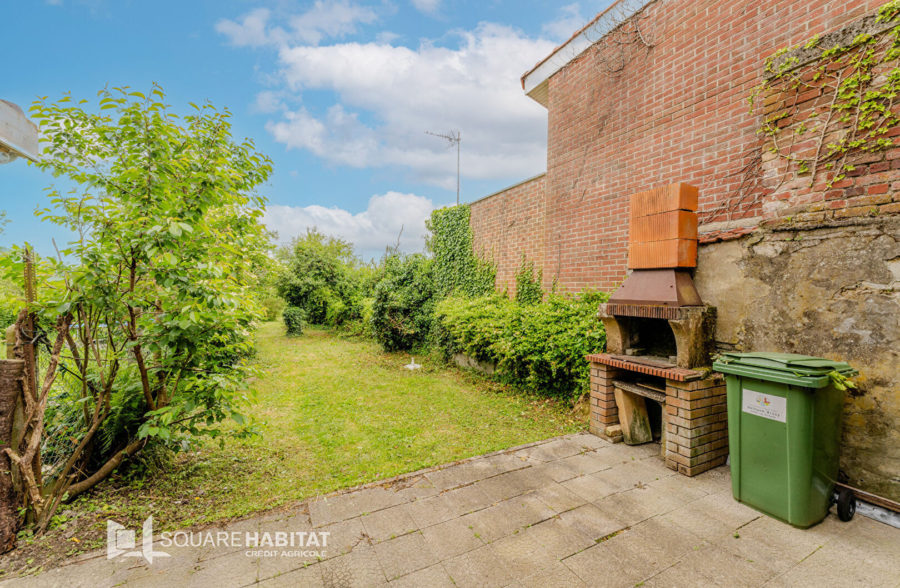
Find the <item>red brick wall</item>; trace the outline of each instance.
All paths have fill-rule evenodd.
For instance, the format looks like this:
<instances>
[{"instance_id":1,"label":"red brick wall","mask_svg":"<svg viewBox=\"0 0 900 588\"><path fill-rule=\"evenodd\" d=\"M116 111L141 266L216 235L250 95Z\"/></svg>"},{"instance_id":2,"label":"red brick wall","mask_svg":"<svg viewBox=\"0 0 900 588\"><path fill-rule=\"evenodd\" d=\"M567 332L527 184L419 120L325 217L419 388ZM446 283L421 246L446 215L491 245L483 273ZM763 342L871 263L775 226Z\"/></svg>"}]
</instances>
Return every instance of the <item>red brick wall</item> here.
<instances>
[{"instance_id":1,"label":"red brick wall","mask_svg":"<svg viewBox=\"0 0 900 588\"><path fill-rule=\"evenodd\" d=\"M507 283L519 265L522 252L543 263L545 287L556 278L567 289L598 288L612 290L626 274L629 194L673 182L685 182L699 187L701 223L759 217L783 212L782 208L764 206L775 198L793 205L792 197L807 204L825 198L825 192L780 194L755 193L748 199L746 182L763 145L758 135L759 115L750 114L747 99L753 87L760 83L765 59L780 48L803 43L815 35L836 29L872 11L884 2L877 0L660 0L646 7L640 22L642 32L654 45L649 49L637 43L625 47L624 69L616 72L615 50L586 52L549 80L548 123L548 164L543 193L522 185L472 205L472 223L477 251L491 250L498 265L498 284ZM828 198L847 206L867 206L869 201L851 201L833 192ZM867 186L859 196L873 196Z\"/></svg>"},{"instance_id":2,"label":"red brick wall","mask_svg":"<svg viewBox=\"0 0 900 588\"><path fill-rule=\"evenodd\" d=\"M515 275L521 264L523 255L539 268L543 265L544 205L545 174L540 175L471 204L471 225L473 232L474 251L484 259L491 260L497 264L496 286L501 290L507 287L511 295L515 293Z\"/></svg>"}]
</instances>

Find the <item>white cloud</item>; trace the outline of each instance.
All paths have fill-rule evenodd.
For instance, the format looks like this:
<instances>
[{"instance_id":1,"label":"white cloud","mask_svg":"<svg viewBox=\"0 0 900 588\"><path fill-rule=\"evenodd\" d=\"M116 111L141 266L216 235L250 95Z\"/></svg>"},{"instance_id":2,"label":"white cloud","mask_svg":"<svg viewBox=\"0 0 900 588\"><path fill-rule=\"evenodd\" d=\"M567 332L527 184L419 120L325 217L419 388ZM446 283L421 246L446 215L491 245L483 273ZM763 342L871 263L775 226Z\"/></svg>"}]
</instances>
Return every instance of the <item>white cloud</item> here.
<instances>
[{"instance_id":1,"label":"white cloud","mask_svg":"<svg viewBox=\"0 0 900 588\"><path fill-rule=\"evenodd\" d=\"M421 12L432 15L437 13L441 5L441 0L411 0L414 7Z\"/></svg>"},{"instance_id":2,"label":"white cloud","mask_svg":"<svg viewBox=\"0 0 900 588\"><path fill-rule=\"evenodd\" d=\"M280 242L287 243L294 237L305 234L307 229L316 228L324 234L342 238L353 243L358 253L367 258L379 256L387 246L396 244L402 228L400 249L407 252L420 251L424 249L426 231L425 222L434 208L432 201L425 197L391 191L385 194L372 196L365 211L354 214L346 210L315 205L300 207L277 205L268 205L263 221L269 229L277 231Z\"/></svg>"},{"instance_id":3,"label":"white cloud","mask_svg":"<svg viewBox=\"0 0 900 588\"><path fill-rule=\"evenodd\" d=\"M339 38L356 33L360 24L369 24L375 22L379 16L369 7L359 5L349 0L317 0L306 12L283 16L287 26L270 25L272 14L270 10L263 8L252 10L236 21L223 19L216 23L215 28L218 32L226 36L234 46L243 46L284 45L288 43L305 43L315 45L327 38Z\"/></svg>"},{"instance_id":4,"label":"white cloud","mask_svg":"<svg viewBox=\"0 0 900 588\"><path fill-rule=\"evenodd\" d=\"M551 41L530 39L510 27L483 23L473 31L460 31L458 48L439 47L426 43L414 48L377 43L345 43L322 46L285 46L280 49L281 75L287 89L294 92L331 91L340 99L321 114L302 109L287 112L280 120L270 121L267 127L276 140L292 148L305 149L332 163L357 167L401 166L408 169L418 179L449 188L455 185L456 153L439 139L426 135L425 131L461 130L462 136L462 177L487 179L527 177L543 170L546 164L546 111L522 93L519 77L554 48Z\"/></svg>"},{"instance_id":5,"label":"white cloud","mask_svg":"<svg viewBox=\"0 0 900 588\"><path fill-rule=\"evenodd\" d=\"M270 114L278 112L287 109L282 99L283 97L280 92L267 90L258 93L252 106L252 110L259 113Z\"/></svg>"},{"instance_id":6,"label":"white cloud","mask_svg":"<svg viewBox=\"0 0 900 588\"><path fill-rule=\"evenodd\" d=\"M311 9L305 13L291 17L290 22L295 37L304 42L318 44L324 37L340 37L357 32L357 24L368 24L373 22L377 19L377 15L372 9L354 4L346 0L317 0Z\"/></svg>"},{"instance_id":7,"label":"white cloud","mask_svg":"<svg viewBox=\"0 0 900 588\"><path fill-rule=\"evenodd\" d=\"M559 43L567 40L577 31L587 23L587 19L581 15L581 6L577 3L573 3L562 7L560 16L555 20L544 24L542 28L543 33Z\"/></svg>"},{"instance_id":8,"label":"white cloud","mask_svg":"<svg viewBox=\"0 0 900 588\"><path fill-rule=\"evenodd\" d=\"M270 10L263 8L259 8L244 15L239 22L223 19L216 23L215 30L229 38L232 44L238 46L260 46L270 43L270 35L267 29L267 23L270 16Z\"/></svg>"}]
</instances>

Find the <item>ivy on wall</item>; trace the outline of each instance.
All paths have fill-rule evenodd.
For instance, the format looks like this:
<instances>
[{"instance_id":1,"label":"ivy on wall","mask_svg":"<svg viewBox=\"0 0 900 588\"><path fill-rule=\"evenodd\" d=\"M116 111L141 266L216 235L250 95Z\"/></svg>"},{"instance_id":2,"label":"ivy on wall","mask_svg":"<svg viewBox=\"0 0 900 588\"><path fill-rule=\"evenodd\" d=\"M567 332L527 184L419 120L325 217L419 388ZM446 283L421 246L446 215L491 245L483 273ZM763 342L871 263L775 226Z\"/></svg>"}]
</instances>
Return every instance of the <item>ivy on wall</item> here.
<instances>
[{"instance_id":1,"label":"ivy on wall","mask_svg":"<svg viewBox=\"0 0 900 588\"><path fill-rule=\"evenodd\" d=\"M537 304L543 301L543 294L542 285L543 271L541 267L535 273L535 266L533 260L527 260L523 253L520 267L516 274L516 287L515 300L521 304Z\"/></svg>"},{"instance_id":2,"label":"ivy on wall","mask_svg":"<svg viewBox=\"0 0 900 588\"><path fill-rule=\"evenodd\" d=\"M470 207L465 204L434 210L427 225L431 233L428 245L434 259L434 277L436 293L440 299L453 294L471 297L485 295L494 291L496 271L495 266L476 257L473 248L473 235L470 225Z\"/></svg>"},{"instance_id":3,"label":"ivy on wall","mask_svg":"<svg viewBox=\"0 0 900 588\"><path fill-rule=\"evenodd\" d=\"M854 170L854 161L859 156L893 147L894 143L888 135L900 122L897 112L900 104L900 0L893 0L879 9L878 13L843 30L823 37L815 37L803 46L783 49L766 60L765 79L750 95L751 108L762 108L763 120L759 131L767 140L767 149L778 157L783 164L776 189L787 180L797 176L808 175L810 187L814 185L820 172L826 172L825 185L830 187Z\"/></svg>"}]
</instances>

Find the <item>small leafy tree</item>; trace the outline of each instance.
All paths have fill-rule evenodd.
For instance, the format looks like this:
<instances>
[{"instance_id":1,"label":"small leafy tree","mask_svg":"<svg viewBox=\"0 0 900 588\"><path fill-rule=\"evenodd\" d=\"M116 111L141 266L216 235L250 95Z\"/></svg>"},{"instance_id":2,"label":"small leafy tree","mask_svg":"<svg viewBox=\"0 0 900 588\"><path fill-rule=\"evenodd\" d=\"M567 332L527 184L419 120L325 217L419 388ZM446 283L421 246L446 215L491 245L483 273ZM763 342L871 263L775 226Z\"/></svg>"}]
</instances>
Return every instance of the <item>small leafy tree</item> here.
<instances>
[{"instance_id":1,"label":"small leafy tree","mask_svg":"<svg viewBox=\"0 0 900 588\"><path fill-rule=\"evenodd\" d=\"M289 306L303 309L310 323L338 326L360 317L362 300L366 287L365 274L367 268L354 256L352 243L325 235L312 228L305 236L295 238L291 244L279 253L285 267L277 280L277 290Z\"/></svg>"},{"instance_id":2,"label":"small leafy tree","mask_svg":"<svg viewBox=\"0 0 900 588\"><path fill-rule=\"evenodd\" d=\"M56 278L40 283L41 303L32 311L38 316L49 359L38 384L26 392L26 424L22 439L6 450L22 478L29 508L41 531L59 504L93 487L152 440L169 444L201 434L221 435L219 423L230 417L238 423L237 434L248 432L239 410L251 332L258 308L254 291L268 238L260 222L264 201L254 190L270 175L271 163L248 142L233 142L228 112L191 104L194 112L181 118L173 112L156 84L148 96L122 88L100 91L99 112L90 112L82 101L74 105L68 95L54 104L42 98L30 110L46 141L45 156L38 166L79 186L70 192L50 191L52 206L39 214L77 235L53 269ZM39 465L42 445L45 465Z\"/></svg>"}]
</instances>

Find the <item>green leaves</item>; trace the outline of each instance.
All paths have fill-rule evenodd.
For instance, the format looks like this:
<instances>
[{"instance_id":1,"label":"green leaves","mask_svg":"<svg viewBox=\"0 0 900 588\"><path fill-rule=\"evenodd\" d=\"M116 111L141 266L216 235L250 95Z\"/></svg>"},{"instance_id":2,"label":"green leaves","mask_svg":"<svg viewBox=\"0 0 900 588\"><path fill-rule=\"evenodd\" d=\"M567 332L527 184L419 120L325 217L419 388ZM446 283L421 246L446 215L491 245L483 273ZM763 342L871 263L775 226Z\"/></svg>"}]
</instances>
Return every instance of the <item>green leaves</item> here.
<instances>
[{"instance_id":1,"label":"green leaves","mask_svg":"<svg viewBox=\"0 0 900 588\"><path fill-rule=\"evenodd\" d=\"M605 345L605 334L602 324L596 317L598 304L607 298L606 294L586 292L575 298L551 294L546 302L522 304L499 295L470 299L452 297L439 302L436 307L437 334L436 339L446 354L463 353L476 359L496 363L503 379L514 385L537 393L570 399L579 395L588 387L589 367L583 356L587 354L602 351Z\"/></svg>"},{"instance_id":2,"label":"green leaves","mask_svg":"<svg viewBox=\"0 0 900 588\"><path fill-rule=\"evenodd\" d=\"M376 339L387 351L408 350L425 344L431 330L434 316L434 305L436 297L434 271L436 264L430 259L418 254L404 256L397 254L385 256L383 261L382 276L375 288L375 299L372 306L372 329Z\"/></svg>"},{"instance_id":3,"label":"green leaves","mask_svg":"<svg viewBox=\"0 0 900 588\"><path fill-rule=\"evenodd\" d=\"M431 233L428 243L428 247L435 261L434 272L437 294L442 297L454 294L468 296L481 296L494 291L496 270L494 266L479 259L473 249L473 237L470 225L470 209L468 205L458 205L433 211L427 226Z\"/></svg>"},{"instance_id":4,"label":"green leaves","mask_svg":"<svg viewBox=\"0 0 900 588\"><path fill-rule=\"evenodd\" d=\"M226 418L245 425L239 409L244 397L241 391L253 345L251 335L258 312L259 268L268 264L268 235L260 221L265 199L255 191L270 175L272 162L248 141L233 141L229 114L206 104L181 119L166 102L163 89L155 85L146 93L124 88L103 89L93 111L83 103L74 105L68 96L54 103L42 98L31 107L32 116L41 126L46 153L39 167L78 184L72 192L50 190L52 204L41 217L66 228L77 238L62 251L66 264L46 262L39 289L45 325L62 313L72 313L75 351L94 362L87 367L66 359L62 380L71 379L71 389L61 386L51 406L48 431L65 431L66 438L48 440L48 449L65 454L89 427L88 417L99 406L104 451L114 452L130 440L150 438L171 442L186 435L214 434ZM102 462L103 455L96 455L82 468L85 474Z\"/></svg>"},{"instance_id":5,"label":"green leaves","mask_svg":"<svg viewBox=\"0 0 900 588\"><path fill-rule=\"evenodd\" d=\"M765 117L758 132L770 142L767 150L776 154L787 164L781 166L782 182L792 180L793 176L808 174L810 187L816 185L818 172L825 170L824 186L831 187L844 178L858 158L872 152L894 148L896 143L887 137L900 123L900 117L896 113L895 100L900 91L900 24L891 29L860 33L853 38L822 49L817 36L804 45L780 50L767 59L765 65L766 79L751 92L751 106L762 103ZM892 1L879 8L877 22L897 21L900 3ZM815 104L808 100L817 95Z\"/></svg>"}]
</instances>

